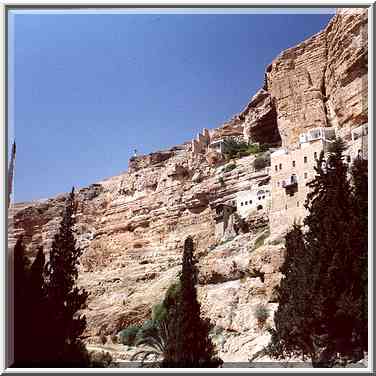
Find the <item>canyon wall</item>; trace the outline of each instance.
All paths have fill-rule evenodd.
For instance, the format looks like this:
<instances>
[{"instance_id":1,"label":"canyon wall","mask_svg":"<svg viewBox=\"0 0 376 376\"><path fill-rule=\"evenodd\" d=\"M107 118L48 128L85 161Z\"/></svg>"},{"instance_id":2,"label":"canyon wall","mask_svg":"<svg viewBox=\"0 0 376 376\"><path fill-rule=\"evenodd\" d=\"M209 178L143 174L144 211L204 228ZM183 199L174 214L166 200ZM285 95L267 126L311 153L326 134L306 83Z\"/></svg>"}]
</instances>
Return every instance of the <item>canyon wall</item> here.
<instances>
[{"instance_id":1,"label":"canyon wall","mask_svg":"<svg viewBox=\"0 0 376 376\"><path fill-rule=\"evenodd\" d=\"M252 312L258 304L266 304L272 313L276 307L274 288L280 281L279 267L283 259L283 241L267 231L268 207L248 218L250 232L234 234L217 243L215 237L214 209L218 203L233 203L239 191L254 189L269 182L269 168L253 169L254 156L244 157L231 162L237 167L227 172L225 160L213 158L201 145L193 154L191 142L166 150L131 158L128 172L96 183L77 192L78 208L76 229L78 243L83 249L78 283L90 293L86 311L87 321L86 343L96 342L100 333L111 335L130 324L139 324L150 317L152 305L159 302L168 287L176 278L180 268L183 241L189 235L193 236L200 268L199 290L204 314L225 330L226 340L220 355L227 360L247 360L267 339L266 331L256 328ZM347 136L350 129L367 122L367 13L354 10L339 10L324 30L298 45L283 52L266 68L264 87L260 89L241 112L221 127L208 131L212 140L243 133L245 138L255 142L292 147L297 143L299 134L307 128L334 125ZM17 236L24 234L29 255L34 256L38 244L43 244L47 255L54 234L58 227L66 196L63 194L51 199L12 205L9 212L9 248L13 249Z\"/></svg>"}]
</instances>

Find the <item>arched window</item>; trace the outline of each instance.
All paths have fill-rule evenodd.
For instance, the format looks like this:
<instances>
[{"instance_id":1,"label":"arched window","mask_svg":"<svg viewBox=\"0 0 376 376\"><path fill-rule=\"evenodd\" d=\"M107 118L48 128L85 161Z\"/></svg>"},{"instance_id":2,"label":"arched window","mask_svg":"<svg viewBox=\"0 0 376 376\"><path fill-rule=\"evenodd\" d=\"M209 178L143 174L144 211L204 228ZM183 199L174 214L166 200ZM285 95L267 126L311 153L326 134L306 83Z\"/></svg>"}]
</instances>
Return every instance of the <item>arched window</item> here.
<instances>
[{"instance_id":1,"label":"arched window","mask_svg":"<svg viewBox=\"0 0 376 376\"><path fill-rule=\"evenodd\" d=\"M257 210L262 210L263 208L263 206L262 205L258 205L257 208Z\"/></svg>"}]
</instances>

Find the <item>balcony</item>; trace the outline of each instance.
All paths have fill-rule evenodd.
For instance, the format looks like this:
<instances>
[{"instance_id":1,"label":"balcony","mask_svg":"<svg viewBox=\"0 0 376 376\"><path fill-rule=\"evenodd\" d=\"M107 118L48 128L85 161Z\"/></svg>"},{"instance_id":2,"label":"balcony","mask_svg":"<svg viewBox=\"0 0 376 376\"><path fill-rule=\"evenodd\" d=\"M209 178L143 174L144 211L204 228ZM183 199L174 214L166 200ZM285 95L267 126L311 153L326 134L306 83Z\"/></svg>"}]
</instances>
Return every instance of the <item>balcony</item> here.
<instances>
[{"instance_id":1,"label":"balcony","mask_svg":"<svg viewBox=\"0 0 376 376\"><path fill-rule=\"evenodd\" d=\"M282 184L282 186L285 190L286 194L293 196L296 191L297 193L298 189L298 184L297 180L296 175L292 175L287 181L283 181Z\"/></svg>"}]
</instances>

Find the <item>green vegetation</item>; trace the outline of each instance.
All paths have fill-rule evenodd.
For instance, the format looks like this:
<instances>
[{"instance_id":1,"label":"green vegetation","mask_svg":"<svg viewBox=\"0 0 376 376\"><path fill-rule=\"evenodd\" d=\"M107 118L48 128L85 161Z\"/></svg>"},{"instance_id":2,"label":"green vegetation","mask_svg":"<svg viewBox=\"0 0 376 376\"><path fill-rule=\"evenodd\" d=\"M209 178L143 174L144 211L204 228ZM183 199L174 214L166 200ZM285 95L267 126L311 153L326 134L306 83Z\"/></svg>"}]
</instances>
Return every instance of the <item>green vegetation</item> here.
<instances>
[{"instance_id":1,"label":"green vegetation","mask_svg":"<svg viewBox=\"0 0 376 376\"><path fill-rule=\"evenodd\" d=\"M61 223L52 243L48 264L45 266L44 250L40 247L31 268L25 254L22 238L18 239L15 249L15 263L14 267L15 275L15 305L15 334L14 338L15 350L15 366L22 367L40 366L45 367L78 367L89 366L90 362L89 356L80 338L86 327L86 319L77 313L86 306L87 293L78 289L76 282L78 274L78 266L81 250L76 246L73 231L75 220L76 203L73 189L67 199ZM25 338L32 340L31 345Z\"/></svg>"},{"instance_id":2,"label":"green vegetation","mask_svg":"<svg viewBox=\"0 0 376 376\"><path fill-rule=\"evenodd\" d=\"M259 324L264 324L268 317L269 317L270 313L268 309L265 305L261 305L261 304L257 306L256 307L254 311L254 315L257 320Z\"/></svg>"},{"instance_id":3,"label":"green vegetation","mask_svg":"<svg viewBox=\"0 0 376 376\"><path fill-rule=\"evenodd\" d=\"M135 344L136 337L139 331L140 331L140 327L132 325L123 330L119 333L119 340L121 344L129 346L134 346Z\"/></svg>"},{"instance_id":4,"label":"green vegetation","mask_svg":"<svg viewBox=\"0 0 376 376\"><path fill-rule=\"evenodd\" d=\"M258 171L270 166L270 155L264 155L262 156L256 157L254 161L253 162L253 166L256 171Z\"/></svg>"},{"instance_id":5,"label":"green vegetation","mask_svg":"<svg viewBox=\"0 0 376 376\"><path fill-rule=\"evenodd\" d=\"M266 350L269 355L280 359L292 356L309 356L314 367L333 367L337 362L356 361L361 359L368 343L367 302L367 208L368 204L367 186L368 182L367 169L367 162L360 159L356 161L352 170L352 187L348 178L348 167L343 161L344 143L340 140L336 140L331 150L325 170L321 168L324 156L322 152L317 163L315 179L308 184L311 189L305 204L310 214L303 220L307 230L303 233L300 226L294 225L286 237L286 259L280 271L285 275L278 290L279 305L275 315L275 329L271 329L272 339Z\"/></svg>"},{"instance_id":6,"label":"green vegetation","mask_svg":"<svg viewBox=\"0 0 376 376\"><path fill-rule=\"evenodd\" d=\"M259 145L258 143L249 144L249 143L243 141L239 141L233 138L227 138L224 142L224 153L226 160L241 158L247 156L251 155L255 155L267 151L270 147L270 145L266 144Z\"/></svg>"},{"instance_id":7,"label":"green vegetation","mask_svg":"<svg viewBox=\"0 0 376 376\"><path fill-rule=\"evenodd\" d=\"M189 237L185 240L182 267L182 272L180 278L180 291L175 300L176 304L169 309L167 320L168 341L162 364L163 367L181 367L185 368L200 367L217 367L223 362L216 355L214 346L209 336L211 325L209 320L201 318L200 313L200 305L197 299L197 293L195 285L197 281L197 271L192 238Z\"/></svg>"},{"instance_id":8,"label":"green vegetation","mask_svg":"<svg viewBox=\"0 0 376 376\"><path fill-rule=\"evenodd\" d=\"M257 237L254 243L253 251L264 245L264 241L270 236L270 230L267 230Z\"/></svg>"},{"instance_id":9,"label":"green vegetation","mask_svg":"<svg viewBox=\"0 0 376 376\"><path fill-rule=\"evenodd\" d=\"M218 181L222 187L223 186L225 185L224 179L221 175L218 179Z\"/></svg>"},{"instance_id":10,"label":"green vegetation","mask_svg":"<svg viewBox=\"0 0 376 376\"><path fill-rule=\"evenodd\" d=\"M227 165L226 165L223 170L224 174L225 173L229 172L233 170L237 167L235 163L231 163Z\"/></svg>"},{"instance_id":11,"label":"green vegetation","mask_svg":"<svg viewBox=\"0 0 376 376\"><path fill-rule=\"evenodd\" d=\"M103 352L92 352L89 354L90 360L90 368L107 368L113 366L112 360L113 361L112 357L110 353L102 351Z\"/></svg>"}]
</instances>

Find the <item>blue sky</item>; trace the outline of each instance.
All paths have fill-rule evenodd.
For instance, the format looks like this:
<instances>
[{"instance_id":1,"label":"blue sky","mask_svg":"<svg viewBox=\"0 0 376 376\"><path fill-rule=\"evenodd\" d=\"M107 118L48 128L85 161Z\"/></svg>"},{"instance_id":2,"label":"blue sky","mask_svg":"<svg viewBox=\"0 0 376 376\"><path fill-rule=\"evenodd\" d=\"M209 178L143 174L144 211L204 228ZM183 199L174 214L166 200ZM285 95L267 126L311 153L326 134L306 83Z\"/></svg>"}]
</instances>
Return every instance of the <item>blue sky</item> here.
<instances>
[{"instance_id":1,"label":"blue sky","mask_svg":"<svg viewBox=\"0 0 376 376\"><path fill-rule=\"evenodd\" d=\"M16 138L17 150L14 192L16 202L49 197L70 190L71 186L83 187L126 170L129 158L135 149L144 154L188 141L203 127L217 127L243 109L249 99L262 86L265 68L281 51L298 43L324 28L332 14L129 14L125 13L55 14L34 13L13 13L9 23L9 135Z\"/></svg>"}]
</instances>

